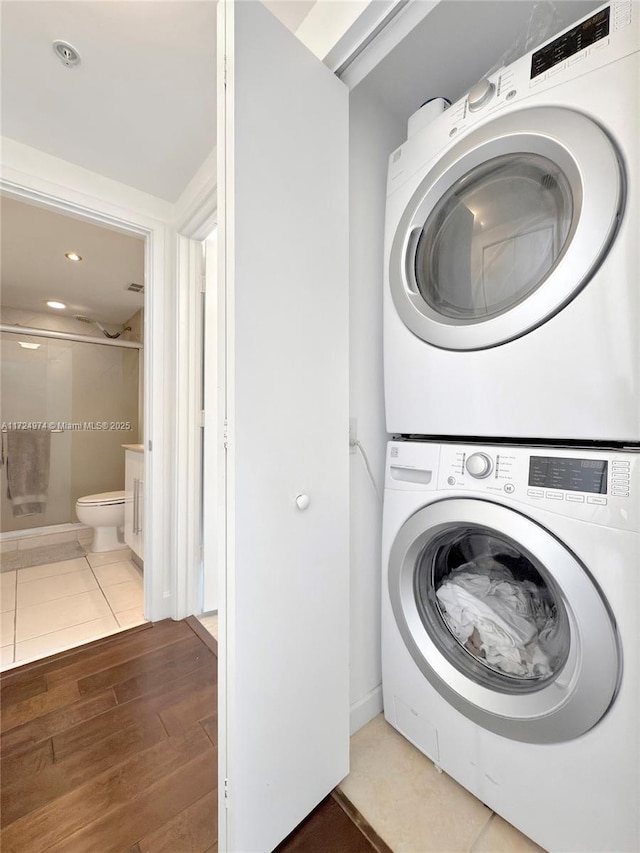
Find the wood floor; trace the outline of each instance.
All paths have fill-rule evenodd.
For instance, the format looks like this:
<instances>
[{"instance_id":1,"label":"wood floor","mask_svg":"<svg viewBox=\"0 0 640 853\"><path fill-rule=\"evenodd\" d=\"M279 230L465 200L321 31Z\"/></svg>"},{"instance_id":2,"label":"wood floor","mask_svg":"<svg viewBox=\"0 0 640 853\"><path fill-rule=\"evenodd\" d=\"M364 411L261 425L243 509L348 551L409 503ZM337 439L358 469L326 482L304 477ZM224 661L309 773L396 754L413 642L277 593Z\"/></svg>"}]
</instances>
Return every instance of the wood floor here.
<instances>
[{"instance_id":1,"label":"wood floor","mask_svg":"<svg viewBox=\"0 0 640 853\"><path fill-rule=\"evenodd\" d=\"M217 661L214 642L195 619L178 622L169 620L144 626L7 672L0 678L1 825L0 847L4 853L203 853L217 850ZM283 853L365 853L386 849L363 823L359 829L347 803L337 795L330 797L277 849Z\"/></svg>"}]
</instances>

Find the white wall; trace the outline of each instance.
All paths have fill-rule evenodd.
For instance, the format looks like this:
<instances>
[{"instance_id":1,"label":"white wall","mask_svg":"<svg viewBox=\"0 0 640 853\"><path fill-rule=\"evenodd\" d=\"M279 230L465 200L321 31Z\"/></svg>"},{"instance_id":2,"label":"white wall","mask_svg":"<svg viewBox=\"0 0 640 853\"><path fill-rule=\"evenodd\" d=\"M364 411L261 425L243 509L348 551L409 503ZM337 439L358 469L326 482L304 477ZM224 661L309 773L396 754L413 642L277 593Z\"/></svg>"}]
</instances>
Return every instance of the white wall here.
<instances>
[{"instance_id":1,"label":"white wall","mask_svg":"<svg viewBox=\"0 0 640 853\"><path fill-rule=\"evenodd\" d=\"M351 243L350 274L350 414L357 419L357 435L367 453L380 497L382 495L385 451L387 439L384 414L382 337L383 250L387 157L406 138L406 128L389 114L375 98L357 89L350 94L350 221ZM354 732L382 709L380 654L381 530L382 504L367 474L363 458L359 450L351 459L351 727Z\"/></svg>"}]
</instances>

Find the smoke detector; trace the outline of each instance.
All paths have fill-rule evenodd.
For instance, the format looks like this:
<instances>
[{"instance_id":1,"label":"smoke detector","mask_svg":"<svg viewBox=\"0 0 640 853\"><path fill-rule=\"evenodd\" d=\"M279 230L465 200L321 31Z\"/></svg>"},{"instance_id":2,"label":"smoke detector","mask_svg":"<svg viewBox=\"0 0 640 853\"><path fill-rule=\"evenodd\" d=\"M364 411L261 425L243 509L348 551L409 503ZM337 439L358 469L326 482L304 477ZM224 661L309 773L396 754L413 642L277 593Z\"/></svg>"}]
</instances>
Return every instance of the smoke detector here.
<instances>
[{"instance_id":1,"label":"smoke detector","mask_svg":"<svg viewBox=\"0 0 640 853\"><path fill-rule=\"evenodd\" d=\"M70 43L60 40L53 41L53 50L64 66L70 68L74 67L80 64L81 58L77 50Z\"/></svg>"}]
</instances>

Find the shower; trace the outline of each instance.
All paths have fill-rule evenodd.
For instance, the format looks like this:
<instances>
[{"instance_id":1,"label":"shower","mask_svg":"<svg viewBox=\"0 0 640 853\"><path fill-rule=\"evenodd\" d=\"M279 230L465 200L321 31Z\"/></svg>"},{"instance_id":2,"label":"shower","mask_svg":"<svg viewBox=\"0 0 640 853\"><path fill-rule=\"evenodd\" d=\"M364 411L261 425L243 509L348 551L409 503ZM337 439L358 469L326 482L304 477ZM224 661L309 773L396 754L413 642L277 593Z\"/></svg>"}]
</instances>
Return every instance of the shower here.
<instances>
[{"instance_id":1,"label":"shower","mask_svg":"<svg viewBox=\"0 0 640 853\"><path fill-rule=\"evenodd\" d=\"M127 331L131 331L131 326L122 327L121 331L114 333L110 333L97 321L83 315L73 315L75 320L89 324L94 325L102 332L104 336L110 339L118 339L122 333Z\"/></svg>"}]
</instances>

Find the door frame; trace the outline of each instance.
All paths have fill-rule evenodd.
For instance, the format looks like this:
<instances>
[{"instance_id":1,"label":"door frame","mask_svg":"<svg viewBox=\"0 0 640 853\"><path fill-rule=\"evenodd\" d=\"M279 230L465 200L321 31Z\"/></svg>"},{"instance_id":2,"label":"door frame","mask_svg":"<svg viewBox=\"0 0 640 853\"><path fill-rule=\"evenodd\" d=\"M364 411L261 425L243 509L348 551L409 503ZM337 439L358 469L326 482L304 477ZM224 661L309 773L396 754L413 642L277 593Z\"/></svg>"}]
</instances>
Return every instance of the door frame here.
<instances>
[{"instance_id":1,"label":"door frame","mask_svg":"<svg viewBox=\"0 0 640 853\"><path fill-rule=\"evenodd\" d=\"M204 274L204 243L217 225L216 149L213 149L180 198L176 218L177 293L176 340L176 395L175 512L174 618L180 618L200 612L202 608L202 586L200 574L203 556L201 543L209 511L215 514L216 508L204 504L203 480L204 476L202 440L208 446L212 445L217 434L216 412L202 415L201 409L203 325L202 298ZM205 335L214 331L206 327Z\"/></svg>"},{"instance_id":2,"label":"door frame","mask_svg":"<svg viewBox=\"0 0 640 853\"><path fill-rule=\"evenodd\" d=\"M15 142L3 139L3 160L0 192L6 196L113 229L145 238L144 387L145 503L144 507L145 561L152 569L144 575L144 613L146 619L154 621L173 616L174 585L172 576L175 565L172 540L174 505L172 483L174 420L175 407L171 403L171 378L173 373L171 335L174 319L171 301L170 273L173 250L171 238L171 204Z\"/></svg>"}]
</instances>

